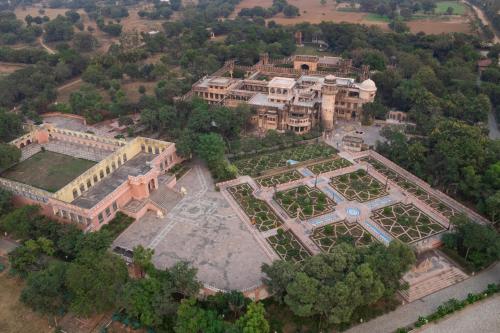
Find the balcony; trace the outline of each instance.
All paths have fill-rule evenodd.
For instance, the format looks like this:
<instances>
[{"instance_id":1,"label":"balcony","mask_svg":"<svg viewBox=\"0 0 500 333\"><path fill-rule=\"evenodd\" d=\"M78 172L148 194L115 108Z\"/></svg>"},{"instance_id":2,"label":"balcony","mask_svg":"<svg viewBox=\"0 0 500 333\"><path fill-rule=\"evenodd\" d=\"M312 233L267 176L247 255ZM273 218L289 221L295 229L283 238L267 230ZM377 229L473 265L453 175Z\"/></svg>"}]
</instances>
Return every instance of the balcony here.
<instances>
[{"instance_id":1,"label":"balcony","mask_svg":"<svg viewBox=\"0 0 500 333\"><path fill-rule=\"evenodd\" d=\"M295 127L299 126L303 127L306 126L311 126L311 122L309 118L305 118L290 117L287 121L287 125Z\"/></svg>"}]
</instances>

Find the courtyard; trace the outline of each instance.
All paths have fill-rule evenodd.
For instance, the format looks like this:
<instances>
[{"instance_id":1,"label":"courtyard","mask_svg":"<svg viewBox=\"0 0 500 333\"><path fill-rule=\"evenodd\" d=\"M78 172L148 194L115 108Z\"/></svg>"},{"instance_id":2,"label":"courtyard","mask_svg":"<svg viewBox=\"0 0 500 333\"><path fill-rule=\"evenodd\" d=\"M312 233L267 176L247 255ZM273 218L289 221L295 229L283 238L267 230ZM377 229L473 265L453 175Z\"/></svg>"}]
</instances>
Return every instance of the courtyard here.
<instances>
[{"instance_id":1,"label":"courtyard","mask_svg":"<svg viewBox=\"0 0 500 333\"><path fill-rule=\"evenodd\" d=\"M326 158L333 155L337 152L334 148L323 143L318 143L316 144L305 144L290 148L280 150L268 153L258 154L249 158L236 159L231 161L237 168L240 175L249 175L253 177L260 176L263 172L274 169L288 166L292 162L302 162L322 158Z\"/></svg>"},{"instance_id":2,"label":"courtyard","mask_svg":"<svg viewBox=\"0 0 500 333\"><path fill-rule=\"evenodd\" d=\"M46 150L39 152L25 160L15 165L4 172L0 176L8 179L36 187L53 193L56 192L84 172L92 167L96 162L50 151Z\"/></svg>"},{"instance_id":3,"label":"courtyard","mask_svg":"<svg viewBox=\"0 0 500 333\"><path fill-rule=\"evenodd\" d=\"M436 221L431 218L415 206L416 205L410 204L406 205L402 203L398 203L393 205L378 209L373 211L372 219L380 225L386 230L395 238L405 243L412 243L437 234L446 230L446 228Z\"/></svg>"},{"instance_id":4,"label":"courtyard","mask_svg":"<svg viewBox=\"0 0 500 333\"><path fill-rule=\"evenodd\" d=\"M117 238L113 245L132 250L135 246L140 245L154 249L153 262L157 268L162 269L169 267L180 261L188 261L198 269L198 278L206 285L225 290L237 289L241 290L260 285L262 276L260 268L263 263L271 263L270 258L254 237L249 226L241 220L222 194L216 190L208 170L203 165L196 163L188 173L178 181L177 190L183 187L188 191L184 197L178 196L177 200L171 202L167 213L164 217L159 217L153 214L148 214L143 218L134 223ZM176 195L171 190L169 195Z\"/></svg>"},{"instance_id":5,"label":"courtyard","mask_svg":"<svg viewBox=\"0 0 500 333\"><path fill-rule=\"evenodd\" d=\"M347 199L350 201L366 202L387 195L384 185L370 175L364 170L361 169L354 172L332 178L330 185Z\"/></svg>"}]
</instances>

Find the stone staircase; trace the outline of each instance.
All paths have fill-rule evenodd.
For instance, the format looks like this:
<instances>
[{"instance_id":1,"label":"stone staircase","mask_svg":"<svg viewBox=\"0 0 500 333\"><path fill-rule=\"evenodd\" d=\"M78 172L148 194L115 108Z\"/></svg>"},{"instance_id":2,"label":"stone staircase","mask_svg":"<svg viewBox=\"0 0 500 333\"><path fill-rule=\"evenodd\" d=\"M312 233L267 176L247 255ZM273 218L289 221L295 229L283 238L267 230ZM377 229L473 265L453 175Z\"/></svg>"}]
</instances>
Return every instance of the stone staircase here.
<instances>
[{"instance_id":1,"label":"stone staircase","mask_svg":"<svg viewBox=\"0 0 500 333\"><path fill-rule=\"evenodd\" d=\"M448 287L464 280L468 278L468 276L457 268L455 267L449 267L448 269L439 273L435 275L410 286L409 290L399 291L399 292L404 299L408 302L412 302L433 293Z\"/></svg>"},{"instance_id":2,"label":"stone staircase","mask_svg":"<svg viewBox=\"0 0 500 333\"><path fill-rule=\"evenodd\" d=\"M160 186L160 188L151 194L149 200L156 205L166 212L169 212L182 198L181 194L165 186Z\"/></svg>"}]
</instances>

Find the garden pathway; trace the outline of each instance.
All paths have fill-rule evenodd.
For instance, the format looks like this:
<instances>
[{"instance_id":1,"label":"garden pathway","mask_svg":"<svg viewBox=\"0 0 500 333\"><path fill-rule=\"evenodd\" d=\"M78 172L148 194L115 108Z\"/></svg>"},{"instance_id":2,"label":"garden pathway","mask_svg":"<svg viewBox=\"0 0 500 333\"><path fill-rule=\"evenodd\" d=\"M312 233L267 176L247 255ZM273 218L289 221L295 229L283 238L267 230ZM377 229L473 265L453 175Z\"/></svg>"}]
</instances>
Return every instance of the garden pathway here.
<instances>
[{"instance_id":1,"label":"garden pathway","mask_svg":"<svg viewBox=\"0 0 500 333\"><path fill-rule=\"evenodd\" d=\"M476 293L486 289L487 285L493 283L500 283L500 263L496 263L495 265L473 277L447 288L425 297L419 300L399 307L394 311L376 318L372 320L354 327L345 332L350 333L394 332L397 328L408 326L417 320L419 316L428 315L437 309L437 307L450 298L462 299L466 297L468 293ZM475 320L479 317L473 317Z\"/></svg>"}]
</instances>

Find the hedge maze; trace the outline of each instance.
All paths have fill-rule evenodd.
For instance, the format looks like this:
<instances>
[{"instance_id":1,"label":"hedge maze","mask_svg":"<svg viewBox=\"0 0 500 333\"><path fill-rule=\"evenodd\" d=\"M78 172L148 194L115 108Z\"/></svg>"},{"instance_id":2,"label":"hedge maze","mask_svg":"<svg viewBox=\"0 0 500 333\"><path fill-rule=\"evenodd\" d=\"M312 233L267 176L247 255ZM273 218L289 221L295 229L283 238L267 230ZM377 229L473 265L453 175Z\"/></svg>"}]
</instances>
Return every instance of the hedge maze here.
<instances>
[{"instance_id":1,"label":"hedge maze","mask_svg":"<svg viewBox=\"0 0 500 333\"><path fill-rule=\"evenodd\" d=\"M351 162L343 158L339 157L329 161L322 162L308 166L308 169L312 171L313 173L317 175L328 172L347 167L351 166L352 164Z\"/></svg>"},{"instance_id":2,"label":"hedge maze","mask_svg":"<svg viewBox=\"0 0 500 333\"><path fill-rule=\"evenodd\" d=\"M302 175L296 170L293 170L273 175L255 179L257 183L261 186L266 187L273 187L271 186L287 183L291 181L297 180L302 178Z\"/></svg>"}]
</instances>

